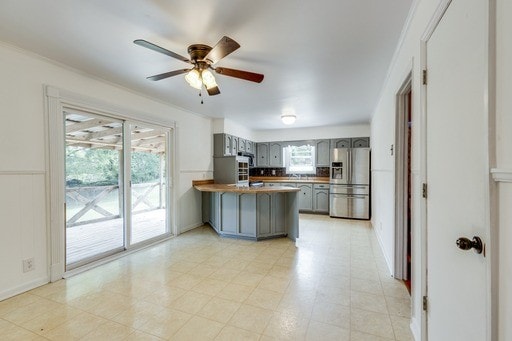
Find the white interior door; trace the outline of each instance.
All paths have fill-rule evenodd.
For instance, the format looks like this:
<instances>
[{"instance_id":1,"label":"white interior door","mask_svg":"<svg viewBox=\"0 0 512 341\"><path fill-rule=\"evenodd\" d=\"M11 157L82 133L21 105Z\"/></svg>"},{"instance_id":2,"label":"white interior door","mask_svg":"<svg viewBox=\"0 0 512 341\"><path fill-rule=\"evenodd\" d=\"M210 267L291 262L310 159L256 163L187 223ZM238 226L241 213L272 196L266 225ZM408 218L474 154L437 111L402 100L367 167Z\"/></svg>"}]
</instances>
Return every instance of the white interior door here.
<instances>
[{"instance_id":1,"label":"white interior door","mask_svg":"<svg viewBox=\"0 0 512 341\"><path fill-rule=\"evenodd\" d=\"M428 308L427 319L429 340L487 340L488 316L490 311L488 304L488 259L472 250L464 251L456 247L456 240L460 237L480 236L485 244L489 233L488 166L487 119L485 99L487 70L487 0L453 0L427 43L427 66L428 74L427 97L427 178L428 188L427 211L427 276Z\"/></svg>"}]
</instances>

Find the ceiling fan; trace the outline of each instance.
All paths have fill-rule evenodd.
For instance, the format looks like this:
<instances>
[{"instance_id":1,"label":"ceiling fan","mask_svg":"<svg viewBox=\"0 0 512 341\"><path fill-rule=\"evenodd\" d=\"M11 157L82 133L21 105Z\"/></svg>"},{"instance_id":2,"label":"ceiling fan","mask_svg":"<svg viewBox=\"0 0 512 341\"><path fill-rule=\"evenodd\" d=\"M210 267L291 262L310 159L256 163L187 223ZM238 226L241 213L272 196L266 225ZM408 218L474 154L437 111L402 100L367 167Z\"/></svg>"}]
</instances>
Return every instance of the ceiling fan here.
<instances>
[{"instance_id":1,"label":"ceiling fan","mask_svg":"<svg viewBox=\"0 0 512 341\"><path fill-rule=\"evenodd\" d=\"M258 83L262 82L264 75L256 73L245 71L221 67L213 67L214 64L240 47L238 43L225 35L213 48L207 45L201 44L193 44L188 47L188 51L190 58L185 57L142 39L136 39L133 43L193 65L190 69L181 69L147 77L148 80L156 81L178 75L186 73L185 79L193 87L200 90L204 85L207 91L210 96L221 94L211 70L215 71L218 74L237 78Z\"/></svg>"}]
</instances>

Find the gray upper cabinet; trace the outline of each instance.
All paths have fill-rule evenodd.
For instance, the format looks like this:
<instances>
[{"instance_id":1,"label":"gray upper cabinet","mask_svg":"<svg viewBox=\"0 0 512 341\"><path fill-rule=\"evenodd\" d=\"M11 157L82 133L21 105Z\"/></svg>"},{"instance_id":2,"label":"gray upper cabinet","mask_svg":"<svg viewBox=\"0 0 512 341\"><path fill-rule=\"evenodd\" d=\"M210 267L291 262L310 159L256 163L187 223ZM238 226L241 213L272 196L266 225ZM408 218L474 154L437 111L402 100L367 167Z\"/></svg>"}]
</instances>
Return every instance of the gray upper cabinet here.
<instances>
[{"instance_id":1,"label":"gray upper cabinet","mask_svg":"<svg viewBox=\"0 0 512 341\"><path fill-rule=\"evenodd\" d=\"M332 139L331 142L331 148L350 148L351 146L351 139L349 138L342 138L338 139Z\"/></svg>"},{"instance_id":2,"label":"gray upper cabinet","mask_svg":"<svg viewBox=\"0 0 512 341\"><path fill-rule=\"evenodd\" d=\"M241 151L244 152L246 151L246 144L247 140L240 138L238 138L238 151L241 152Z\"/></svg>"},{"instance_id":3,"label":"gray upper cabinet","mask_svg":"<svg viewBox=\"0 0 512 341\"><path fill-rule=\"evenodd\" d=\"M269 145L269 166L272 167L283 167L282 150L282 146L280 142L270 142Z\"/></svg>"},{"instance_id":4,"label":"gray upper cabinet","mask_svg":"<svg viewBox=\"0 0 512 341\"><path fill-rule=\"evenodd\" d=\"M259 167L268 167L269 165L269 144L267 143L258 143L256 144L257 154L257 159L256 166Z\"/></svg>"},{"instance_id":5,"label":"gray upper cabinet","mask_svg":"<svg viewBox=\"0 0 512 341\"><path fill-rule=\"evenodd\" d=\"M239 148L239 138L235 136L231 136L231 155L237 155Z\"/></svg>"},{"instance_id":6,"label":"gray upper cabinet","mask_svg":"<svg viewBox=\"0 0 512 341\"><path fill-rule=\"evenodd\" d=\"M359 137L357 138L352 138L351 141L351 147L354 148L365 148L370 147L370 138L368 137Z\"/></svg>"},{"instance_id":7,"label":"gray upper cabinet","mask_svg":"<svg viewBox=\"0 0 512 341\"><path fill-rule=\"evenodd\" d=\"M330 140L326 139L321 139L323 140L316 140L315 142L316 158L316 166L319 167L330 166Z\"/></svg>"},{"instance_id":8,"label":"gray upper cabinet","mask_svg":"<svg viewBox=\"0 0 512 341\"><path fill-rule=\"evenodd\" d=\"M297 184L297 187L301 190L299 194L299 211L312 211L312 184L308 183L309 184Z\"/></svg>"},{"instance_id":9,"label":"gray upper cabinet","mask_svg":"<svg viewBox=\"0 0 512 341\"><path fill-rule=\"evenodd\" d=\"M232 136L228 134L214 134L214 157L219 157L233 155L231 154L232 150Z\"/></svg>"},{"instance_id":10,"label":"gray upper cabinet","mask_svg":"<svg viewBox=\"0 0 512 341\"><path fill-rule=\"evenodd\" d=\"M254 154L255 150L254 146L254 142L250 141L251 140L246 140L245 146L245 150L246 152Z\"/></svg>"}]
</instances>

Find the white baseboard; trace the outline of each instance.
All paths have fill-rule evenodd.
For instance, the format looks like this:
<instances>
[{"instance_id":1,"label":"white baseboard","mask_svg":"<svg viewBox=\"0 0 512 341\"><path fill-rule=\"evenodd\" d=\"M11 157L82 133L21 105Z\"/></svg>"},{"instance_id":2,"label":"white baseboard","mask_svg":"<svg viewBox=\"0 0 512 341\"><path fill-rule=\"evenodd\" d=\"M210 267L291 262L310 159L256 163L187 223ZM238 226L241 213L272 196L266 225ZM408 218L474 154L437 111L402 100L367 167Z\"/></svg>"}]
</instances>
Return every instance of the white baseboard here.
<instances>
[{"instance_id":1,"label":"white baseboard","mask_svg":"<svg viewBox=\"0 0 512 341\"><path fill-rule=\"evenodd\" d=\"M16 287L0 292L0 301L4 300L28 291L46 284L50 282L50 280L48 276L43 276L45 277L38 278L31 281L22 285Z\"/></svg>"},{"instance_id":2,"label":"white baseboard","mask_svg":"<svg viewBox=\"0 0 512 341\"><path fill-rule=\"evenodd\" d=\"M413 317L412 319L411 317L410 329L413 335L414 340L416 341L420 341L421 339L421 321Z\"/></svg>"},{"instance_id":3,"label":"white baseboard","mask_svg":"<svg viewBox=\"0 0 512 341\"><path fill-rule=\"evenodd\" d=\"M376 228L375 228L372 223L372 228L376 237L380 247L389 271L391 276L395 275L394 274L394 266L392 261L387 257L380 234L377 232Z\"/></svg>"},{"instance_id":4,"label":"white baseboard","mask_svg":"<svg viewBox=\"0 0 512 341\"><path fill-rule=\"evenodd\" d=\"M205 224L201 222L199 223L194 223L181 228L180 229L179 234L189 231L196 228L204 225Z\"/></svg>"}]
</instances>

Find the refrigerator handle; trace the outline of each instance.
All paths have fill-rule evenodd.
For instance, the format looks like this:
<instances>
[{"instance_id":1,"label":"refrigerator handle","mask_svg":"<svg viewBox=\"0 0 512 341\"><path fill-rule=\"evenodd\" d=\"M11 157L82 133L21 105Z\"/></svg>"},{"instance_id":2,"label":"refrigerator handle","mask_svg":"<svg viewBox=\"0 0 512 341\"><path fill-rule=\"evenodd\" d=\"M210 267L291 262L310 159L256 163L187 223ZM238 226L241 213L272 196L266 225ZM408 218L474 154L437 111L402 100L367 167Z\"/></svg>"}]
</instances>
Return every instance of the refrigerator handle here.
<instances>
[{"instance_id":1,"label":"refrigerator handle","mask_svg":"<svg viewBox=\"0 0 512 341\"><path fill-rule=\"evenodd\" d=\"M348 161L347 178L347 182L348 184L352 184L352 166L353 168L352 161L352 149L349 148L348 151Z\"/></svg>"}]
</instances>

